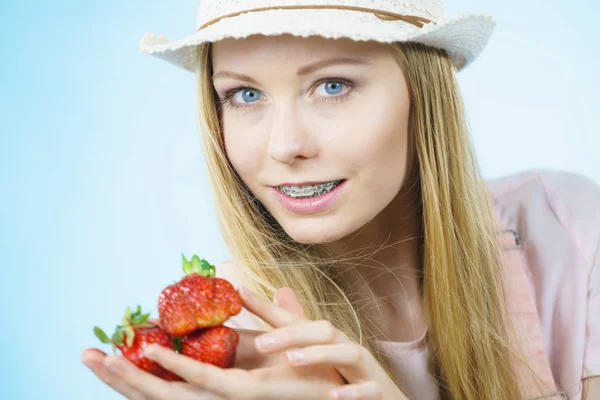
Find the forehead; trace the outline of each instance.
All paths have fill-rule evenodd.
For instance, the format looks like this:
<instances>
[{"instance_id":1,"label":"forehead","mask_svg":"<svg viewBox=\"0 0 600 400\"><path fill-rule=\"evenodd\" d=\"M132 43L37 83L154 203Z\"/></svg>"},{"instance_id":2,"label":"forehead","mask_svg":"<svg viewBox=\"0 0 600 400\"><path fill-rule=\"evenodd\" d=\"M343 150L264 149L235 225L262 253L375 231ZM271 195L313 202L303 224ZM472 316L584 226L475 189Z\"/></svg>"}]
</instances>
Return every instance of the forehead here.
<instances>
[{"instance_id":1,"label":"forehead","mask_svg":"<svg viewBox=\"0 0 600 400\"><path fill-rule=\"evenodd\" d=\"M372 60L390 53L388 47L381 43L372 41L354 41L346 38L338 39L330 39L319 36L299 37L287 34L274 36L254 35L241 39L226 38L217 42L212 45L212 61L215 70L226 67L251 67L255 64L265 66L269 63L285 62L287 64L305 64L307 61L338 57L349 57L366 60Z\"/></svg>"}]
</instances>

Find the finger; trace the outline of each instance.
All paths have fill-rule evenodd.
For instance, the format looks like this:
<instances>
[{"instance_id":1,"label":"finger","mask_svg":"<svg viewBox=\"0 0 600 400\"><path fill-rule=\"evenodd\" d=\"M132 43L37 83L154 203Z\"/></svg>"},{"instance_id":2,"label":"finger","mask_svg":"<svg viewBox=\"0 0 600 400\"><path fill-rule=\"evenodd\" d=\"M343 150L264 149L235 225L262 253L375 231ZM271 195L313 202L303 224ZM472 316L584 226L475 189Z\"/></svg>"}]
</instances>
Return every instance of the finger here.
<instances>
[{"instance_id":1,"label":"finger","mask_svg":"<svg viewBox=\"0 0 600 400\"><path fill-rule=\"evenodd\" d=\"M108 368L116 377L115 382L118 382L120 386L127 385L135 394L135 399L145 399L149 398L156 399L161 399L178 398L183 397L176 388L181 388L181 386L172 385L168 382L160 378L142 370L125 358L117 355L110 355L104 359L104 366Z\"/></svg>"},{"instance_id":2,"label":"finger","mask_svg":"<svg viewBox=\"0 0 600 400\"><path fill-rule=\"evenodd\" d=\"M278 306L288 311L296 316L301 319L307 319L303 308L292 289L285 287L279 289L274 295L273 302Z\"/></svg>"},{"instance_id":3,"label":"finger","mask_svg":"<svg viewBox=\"0 0 600 400\"><path fill-rule=\"evenodd\" d=\"M319 365L329 365L333 367L356 367L369 362L369 360L365 360L365 354L360 346L352 343L341 343L343 344L323 345L319 345L311 346L300 349L294 349L286 352L286 356L290 364L296 366ZM367 373L363 373L361 379L373 379ZM364 370L368 371L368 365Z\"/></svg>"},{"instance_id":4,"label":"finger","mask_svg":"<svg viewBox=\"0 0 600 400\"><path fill-rule=\"evenodd\" d=\"M379 381L383 378L386 382L390 378L382 370L378 363L365 348L353 343L339 343L341 344L319 345L311 346L299 349L287 350L286 355L288 361L292 366L301 367L309 366L314 367L318 366L323 367L323 366L335 368L344 378L346 382L353 383L370 380Z\"/></svg>"},{"instance_id":5,"label":"finger","mask_svg":"<svg viewBox=\"0 0 600 400\"><path fill-rule=\"evenodd\" d=\"M87 349L82 354L82 362L91 369L94 374L103 382L130 400L142 399L143 398L141 394L127 384L123 378L118 374L111 371L104 365L104 361L107 357L107 354L97 349Z\"/></svg>"},{"instance_id":6,"label":"finger","mask_svg":"<svg viewBox=\"0 0 600 400\"><path fill-rule=\"evenodd\" d=\"M308 381L312 384L320 384L329 385L329 389L349 383L344 380L336 369L329 366L313 366L300 370L294 366L284 364L282 365L271 366L264 368L259 368L248 372L250 376L263 385L274 382L289 380L295 380L304 383Z\"/></svg>"},{"instance_id":7,"label":"finger","mask_svg":"<svg viewBox=\"0 0 600 400\"><path fill-rule=\"evenodd\" d=\"M181 354L166 349L157 345L150 345L145 349L144 356L157 362L165 368L181 377L192 385L214 394L228 398L233 397L240 393L245 393L248 388L249 379L246 371L232 368L224 369L205 363L200 362Z\"/></svg>"},{"instance_id":8,"label":"finger","mask_svg":"<svg viewBox=\"0 0 600 400\"><path fill-rule=\"evenodd\" d=\"M268 355L258 352L255 343L255 338L266 332L262 331L236 328L235 330L238 332L239 338L234 364L235 368L247 370L275 365L287 364L285 354Z\"/></svg>"},{"instance_id":9,"label":"finger","mask_svg":"<svg viewBox=\"0 0 600 400\"><path fill-rule=\"evenodd\" d=\"M256 338L256 346L260 352L267 353L285 350L297 347L303 347L315 344L348 343L352 343L342 331L338 330L331 322L324 320L318 321L303 321L291 326L287 326L262 334Z\"/></svg>"},{"instance_id":10,"label":"finger","mask_svg":"<svg viewBox=\"0 0 600 400\"><path fill-rule=\"evenodd\" d=\"M256 369L249 372L249 374L258 384L254 385L251 392L245 392L248 398L266 400L280 400L283 398L291 400L320 399L328 399L330 391L334 388L344 384L344 382L336 370L329 367L314 367L304 370L299 373L298 369L285 364L271 367Z\"/></svg>"},{"instance_id":11,"label":"finger","mask_svg":"<svg viewBox=\"0 0 600 400\"><path fill-rule=\"evenodd\" d=\"M331 383L316 376L314 380L299 379L297 376L290 379L279 378L263 382L255 386L246 398L265 400L282 400L283 398L291 400L322 399L328 399L330 392L336 385ZM234 399L241 398L239 396Z\"/></svg>"},{"instance_id":12,"label":"finger","mask_svg":"<svg viewBox=\"0 0 600 400\"><path fill-rule=\"evenodd\" d=\"M239 291L244 307L257 316L262 319L274 328L278 328L284 326L291 325L301 320L299 317L292 313L279 307L267 300L259 297L247 288L242 286Z\"/></svg>"},{"instance_id":13,"label":"finger","mask_svg":"<svg viewBox=\"0 0 600 400\"><path fill-rule=\"evenodd\" d=\"M151 318L150 317L147 321L162 328L162 326L160 322L160 319Z\"/></svg>"},{"instance_id":14,"label":"finger","mask_svg":"<svg viewBox=\"0 0 600 400\"><path fill-rule=\"evenodd\" d=\"M377 383L373 381L367 381L359 384L346 385L336 388L331 391L331 400L382 400L382 393Z\"/></svg>"},{"instance_id":15,"label":"finger","mask_svg":"<svg viewBox=\"0 0 600 400\"><path fill-rule=\"evenodd\" d=\"M295 367L308 367L312 368L321 367L335 368L347 383L360 383L364 381L370 381L379 382L380 388L387 390L396 390L397 386L388 375L381 367L373 355L364 347L352 342L321 345L315 345L296 349L288 350L286 354L289 364Z\"/></svg>"},{"instance_id":16,"label":"finger","mask_svg":"<svg viewBox=\"0 0 600 400\"><path fill-rule=\"evenodd\" d=\"M130 362L123 358L118 356L109 356L105 353L97 349L88 349L82 353L82 361L106 384L130 400L157 399L169 399L176 395L178 400L223 400L223 398L207 392L202 391L192 386L185 382L167 382L141 370ZM162 386L168 389L160 391L154 388L141 388L136 386L150 384L137 379L134 375L136 372L140 374L149 376L151 380L157 382ZM129 364L126 371L114 371L108 368L107 364L111 365L115 361L107 359L117 357ZM133 379L141 382L139 384L132 382ZM133 368L133 374L128 370Z\"/></svg>"},{"instance_id":17,"label":"finger","mask_svg":"<svg viewBox=\"0 0 600 400\"><path fill-rule=\"evenodd\" d=\"M290 358L296 358L297 364L305 353L303 348L316 347L316 349L306 349L309 353L306 357L317 357L316 364L322 363L327 364L327 357L331 358L331 363L346 380L351 383L357 383L364 380L371 380L388 383L390 379L373 356L363 347L353 342L330 322L325 320L309 321L290 326L283 327L256 337L256 345L259 351L265 353L279 352L285 350L295 350ZM319 355L320 351L324 354Z\"/></svg>"}]
</instances>

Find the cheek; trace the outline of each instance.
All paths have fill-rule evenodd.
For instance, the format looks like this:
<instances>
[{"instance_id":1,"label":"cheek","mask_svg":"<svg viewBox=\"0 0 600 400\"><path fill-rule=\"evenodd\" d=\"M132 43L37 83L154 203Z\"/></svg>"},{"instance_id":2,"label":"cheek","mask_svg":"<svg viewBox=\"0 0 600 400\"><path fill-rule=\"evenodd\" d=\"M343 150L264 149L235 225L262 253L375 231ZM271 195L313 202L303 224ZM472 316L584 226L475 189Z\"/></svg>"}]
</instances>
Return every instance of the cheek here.
<instances>
[{"instance_id":1,"label":"cheek","mask_svg":"<svg viewBox=\"0 0 600 400\"><path fill-rule=\"evenodd\" d=\"M404 170L407 156L409 100L401 93L388 97L386 101L364 102L361 108L356 110L340 129L336 129L336 135L331 140L328 147L334 151L340 159L344 159L344 164L359 172L361 180L377 176L376 181L383 182L386 175L399 174ZM369 96L369 98L386 98L381 96Z\"/></svg>"},{"instance_id":2,"label":"cheek","mask_svg":"<svg viewBox=\"0 0 600 400\"><path fill-rule=\"evenodd\" d=\"M262 138L258 133L247 127L254 125L243 124L236 121L228 121L225 119L223 124L225 148L227 156L233 166L249 187L253 187L253 183L250 178L255 177L260 168L262 156L265 149Z\"/></svg>"}]
</instances>

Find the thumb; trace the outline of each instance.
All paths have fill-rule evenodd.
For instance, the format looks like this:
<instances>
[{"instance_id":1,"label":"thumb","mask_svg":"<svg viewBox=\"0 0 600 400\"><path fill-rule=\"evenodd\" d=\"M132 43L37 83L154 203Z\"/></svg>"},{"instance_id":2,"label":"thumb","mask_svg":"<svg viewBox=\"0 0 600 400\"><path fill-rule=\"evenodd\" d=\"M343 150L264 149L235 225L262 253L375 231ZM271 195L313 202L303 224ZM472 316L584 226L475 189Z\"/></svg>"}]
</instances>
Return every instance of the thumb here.
<instances>
[{"instance_id":1,"label":"thumb","mask_svg":"<svg viewBox=\"0 0 600 400\"><path fill-rule=\"evenodd\" d=\"M277 290L273 298L273 303L279 307L293 314L301 319L307 319L303 308L292 289L285 287Z\"/></svg>"}]
</instances>

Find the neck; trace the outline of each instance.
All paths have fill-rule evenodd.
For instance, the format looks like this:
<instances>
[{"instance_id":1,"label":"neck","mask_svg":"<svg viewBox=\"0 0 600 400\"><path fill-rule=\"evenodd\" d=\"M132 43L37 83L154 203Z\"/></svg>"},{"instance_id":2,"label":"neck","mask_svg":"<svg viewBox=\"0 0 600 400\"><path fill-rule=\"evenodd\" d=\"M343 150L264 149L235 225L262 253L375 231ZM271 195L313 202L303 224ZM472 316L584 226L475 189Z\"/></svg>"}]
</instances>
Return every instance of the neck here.
<instances>
[{"instance_id":1,"label":"neck","mask_svg":"<svg viewBox=\"0 0 600 400\"><path fill-rule=\"evenodd\" d=\"M425 326L422 312L421 285L422 263L420 249L422 241L421 216L419 207L420 193L417 185L409 183L379 215L358 232L340 241L323 246L323 249L341 261L337 264L341 279L349 289L351 300L380 333L375 332L376 338L400 341L408 341L418 338L423 332Z\"/></svg>"}]
</instances>

